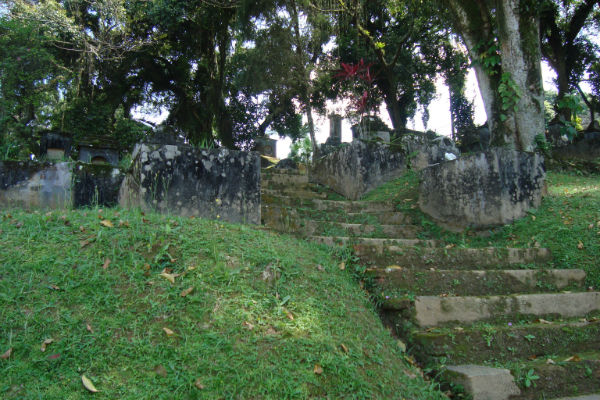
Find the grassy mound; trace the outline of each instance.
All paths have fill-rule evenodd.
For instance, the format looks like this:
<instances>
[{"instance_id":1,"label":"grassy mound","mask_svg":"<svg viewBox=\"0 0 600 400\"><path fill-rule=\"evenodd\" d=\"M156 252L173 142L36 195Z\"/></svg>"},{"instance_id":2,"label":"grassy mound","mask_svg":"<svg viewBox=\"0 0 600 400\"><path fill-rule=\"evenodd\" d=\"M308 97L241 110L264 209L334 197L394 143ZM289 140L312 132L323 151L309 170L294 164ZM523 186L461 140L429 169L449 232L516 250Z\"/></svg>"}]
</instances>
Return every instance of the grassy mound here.
<instances>
[{"instance_id":1,"label":"grassy mound","mask_svg":"<svg viewBox=\"0 0 600 400\"><path fill-rule=\"evenodd\" d=\"M423 379L382 325L366 295L326 248L244 226L110 209L45 213L10 210L0 211L0 322L0 397L6 399L77 399L92 396L82 385L83 375L99 390L93 397L111 399L246 399L323 398L440 399L444 396Z\"/></svg>"},{"instance_id":2,"label":"grassy mound","mask_svg":"<svg viewBox=\"0 0 600 400\"><path fill-rule=\"evenodd\" d=\"M549 248L554 256L554 265L558 268L581 268L587 272L587 284L600 290L600 269L597 261L600 257L600 176L594 175L584 176L576 173L562 172L549 172L547 179L548 192L539 209L530 211L528 216L512 224L482 232L465 231L459 234L451 233L442 229L418 209L418 175L410 171L400 179L390 182L367 194L363 200L374 201L391 201L395 203L398 210L408 214L423 227L422 238L443 240L449 244L461 247L530 247L539 246Z\"/></svg>"}]
</instances>

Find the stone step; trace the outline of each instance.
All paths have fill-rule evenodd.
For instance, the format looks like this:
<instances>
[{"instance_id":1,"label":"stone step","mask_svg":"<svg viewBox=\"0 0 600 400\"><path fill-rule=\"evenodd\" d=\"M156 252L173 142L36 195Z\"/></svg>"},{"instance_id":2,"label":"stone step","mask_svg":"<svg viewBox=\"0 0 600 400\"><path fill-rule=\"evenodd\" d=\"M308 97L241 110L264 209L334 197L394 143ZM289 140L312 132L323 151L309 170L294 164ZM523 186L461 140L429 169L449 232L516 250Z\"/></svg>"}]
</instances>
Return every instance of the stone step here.
<instances>
[{"instance_id":1,"label":"stone step","mask_svg":"<svg viewBox=\"0 0 600 400\"><path fill-rule=\"evenodd\" d=\"M507 400L515 395L519 395L521 391L517 385L513 376L508 369L469 364L467 365L450 365L443 369L442 376L446 380L462 386L466 392L471 396L472 400Z\"/></svg>"},{"instance_id":2,"label":"stone step","mask_svg":"<svg viewBox=\"0 0 600 400\"><path fill-rule=\"evenodd\" d=\"M316 210L310 207L291 207L268 204L263 204L261 207L262 214L271 214L275 215L280 214L291 215L295 215L299 218L310 219L318 221L327 221L354 224L387 225L413 225L420 228L420 226L412 223L412 219L409 215L399 212L358 212L350 213L346 212L341 209L332 211L324 210Z\"/></svg>"},{"instance_id":3,"label":"stone step","mask_svg":"<svg viewBox=\"0 0 600 400\"><path fill-rule=\"evenodd\" d=\"M325 244L331 246L343 246L358 241L369 246L374 247L382 248L387 246L401 248L411 248L415 247L420 248L433 248L439 245L439 242L434 240L409 239L375 238L353 237L343 236L310 236L309 239L318 243Z\"/></svg>"},{"instance_id":4,"label":"stone step","mask_svg":"<svg viewBox=\"0 0 600 400\"><path fill-rule=\"evenodd\" d=\"M366 277L371 278L378 291L403 289L414 295L466 295L475 296L504 295L516 293L530 293L553 292L561 290L585 290L585 282L586 274L583 270L575 269L496 270L418 270L394 266L384 268L371 268L366 271Z\"/></svg>"},{"instance_id":5,"label":"stone step","mask_svg":"<svg viewBox=\"0 0 600 400\"><path fill-rule=\"evenodd\" d=\"M532 358L547 358L556 354L577 354L600 349L600 322L596 319L590 319L594 322L569 322L565 323L540 320L536 323L530 323L520 324L516 322L510 324L504 323L499 325L481 324L456 328L430 329L426 331L417 331L412 333L410 341L420 359L428 364L436 364L442 357L446 363L454 364L516 361L521 360L526 361Z\"/></svg>"},{"instance_id":6,"label":"stone step","mask_svg":"<svg viewBox=\"0 0 600 400\"><path fill-rule=\"evenodd\" d=\"M395 265L410 268L461 269L465 270L476 269L501 269L507 266L527 264L542 264L553 260L550 251L545 248L463 248L450 246L430 248L426 247L420 248L408 248L394 244L376 245L372 243L355 240L353 246L355 253L363 263L376 266Z\"/></svg>"},{"instance_id":7,"label":"stone step","mask_svg":"<svg viewBox=\"0 0 600 400\"><path fill-rule=\"evenodd\" d=\"M521 394L510 399L514 400L530 400L564 398L571 399L580 399L586 396L597 396L600 391L600 354L596 351L592 353L575 354L569 353L557 355L551 358L553 363L549 363L547 358L537 359L519 366L519 371L512 372L518 382L524 382L525 375L529 370L533 370L533 375L540 377L532 381L531 387L521 386ZM573 361L564 361L569 359Z\"/></svg>"},{"instance_id":8,"label":"stone step","mask_svg":"<svg viewBox=\"0 0 600 400\"><path fill-rule=\"evenodd\" d=\"M292 185L290 186L299 185L305 185L309 183L307 175L295 174L284 174L276 173L278 174L273 174L261 173L261 184L264 188L270 185Z\"/></svg>"},{"instance_id":9,"label":"stone step","mask_svg":"<svg viewBox=\"0 0 600 400\"><path fill-rule=\"evenodd\" d=\"M469 296L448 297L426 296L416 296L414 303L414 318L417 325L423 328L453 324L467 324L479 321L500 320L509 320L519 318L523 316L529 317L552 318L556 317L561 318L583 317L591 313L600 311L600 292L584 292L580 293L526 294L507 296L491 296L487 297Z\"/></svg>"},{"instance_id":10,"label":"stone step","mask_svg":"<svg viewBox=\"0 0 600 400\"><path fill-rule=\"evenodd\" d=\"M269 198L272 196L283 196L302 200L319 199L323 199L327 197L327 193L319 193L312 190L302 188L298 189L286 187L282 189L261 189L261 198Z\"/></svg>"},{"instance_id":11,"label":"stone step","mask_svg":"<svg viewBox=\"0 0 600 400\"><path fill-rule=\"evenodd\" d=\"M303 176L307 176L307 172L305 171L295 170L291 169L273 168L263 168L265 169L261 169L261 177L268 177L276 175L294 176L298 175Z\"/></svg>"},{"instance_id":12,"label":"stone step","mask_svg":"<svg viewBox=\"0 0 600 400\"><path fill-rule=\"evenodd\" d=\"M563 397L559 399L553 399L556 400L600 400L600 393L596 393L598 394L593 394L580 396L574 397Z\"/></svg>"},{"instance_id":13,"label":"stone step","mask_svg":"<svg viewBox=\"0 0 600 400\"><path fill-rule=\"evenodd\" d=\"M261 201L263 205L275 206L300 207L310 208L319 211L327 211L355 213L396 212L395 208L393 204L385 202L371 202L347 201L297 198L287 195L283 195L266 190L262 196Z\"/></svg>"}]
</instances>

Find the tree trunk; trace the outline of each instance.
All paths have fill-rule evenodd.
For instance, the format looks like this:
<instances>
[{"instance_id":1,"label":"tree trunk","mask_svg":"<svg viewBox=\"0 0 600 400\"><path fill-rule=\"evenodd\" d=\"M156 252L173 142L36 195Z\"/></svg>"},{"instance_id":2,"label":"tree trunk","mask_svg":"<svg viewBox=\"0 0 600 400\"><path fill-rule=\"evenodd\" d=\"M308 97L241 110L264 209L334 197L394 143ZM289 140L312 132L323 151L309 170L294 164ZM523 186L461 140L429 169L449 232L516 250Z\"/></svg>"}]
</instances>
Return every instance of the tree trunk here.
<instances>
[{"instance_id":1,"label":"tree trunk","mask_svg":"<svg viewBox=\"0 0 600 400\"><path fill-rule=\"evenodd\" d=\"M453 13L455 26L465 42L472 60L479 60L482 51L481 46L486 46L494 41L492 21L496 20L500 53L501 63L485 67L480 63L475 63L474 67L485 108L494 145L509 145L519 150L526 151L534 150L535 136L544 133L544 103L540 63L541 55L539 32L539 18L519 13L520 0L495 0L495 7L490 8L484 0L444 0ZM520 93L505 93L504 99L499 90L503 75L506 81L512 81L519 89ZM503 104L516 102L517 108L503 109Z\"/></svg>"}]
</instances>

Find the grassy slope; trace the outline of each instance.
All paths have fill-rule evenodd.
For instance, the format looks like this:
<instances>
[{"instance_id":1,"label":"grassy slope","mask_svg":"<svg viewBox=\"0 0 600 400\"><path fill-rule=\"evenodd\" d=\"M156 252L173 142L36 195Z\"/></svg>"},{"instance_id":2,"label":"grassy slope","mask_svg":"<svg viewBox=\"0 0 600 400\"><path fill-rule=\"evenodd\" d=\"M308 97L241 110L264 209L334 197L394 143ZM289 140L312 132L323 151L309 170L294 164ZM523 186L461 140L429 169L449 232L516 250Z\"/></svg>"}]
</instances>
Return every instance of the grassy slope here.
<instances>
[{"instance_id":1,"label":"grassy slope","mask_svg":"<svg viewBox=\"0 0 600 400\"><path fill-rule=\"evenodd\" d=\"M419 211L416 205L418 200L418 176L414 173L409 173L402 178L382 186L367 194L363 200L379 200L396 202L398 209L412 215L414 220L420 223L424 229L422 238L444 239L448 243L467 247L501 246L522 247L539 245L550 249L554 256L554 263L557 268L582 268L588 273L588 285L600 290L600 269L597 264L600 257L600 175L583 176L567 173L549 172L547 180L548 193L539 209L530 211L530 215L510 225L494 229L479 235L469 231L462 234L457 234L446 232L433 223L429 218Z\"/></svg>"},{"instance_id":2,"label":"grassy slope","mask_svg":"<svg viewBox=\"0 0 600 400\"><path fill-rule=\"evenodd\" d=\"M193 219L185 219L118 210L96 210L43 213L4 209L0 214L0 355L12 347L12 356L0 360L0 397L6 399L77 399L92 396L82 386L80 378L83 373L101 390L93 397L111 399L196 399L372 398L441 399L442 395L422 380L406 360L391 336L386 332L366 296L345 271L341 271L328 249L247 227ZM261 279L268 265L280 277L271 283ZM173 284L158 275L166 268L179 275ZM45 352L40 351L43 340L54 339ZM184 298L179 293L192 286L195 290ZM103 218L112 221L114 228L101 225ZM322 367L322 374L315 373L316 363ZM106 270L102 267L108 257L111 261ZM169 337L162 328L175 332Z\"/></svg>"}]
</instances>

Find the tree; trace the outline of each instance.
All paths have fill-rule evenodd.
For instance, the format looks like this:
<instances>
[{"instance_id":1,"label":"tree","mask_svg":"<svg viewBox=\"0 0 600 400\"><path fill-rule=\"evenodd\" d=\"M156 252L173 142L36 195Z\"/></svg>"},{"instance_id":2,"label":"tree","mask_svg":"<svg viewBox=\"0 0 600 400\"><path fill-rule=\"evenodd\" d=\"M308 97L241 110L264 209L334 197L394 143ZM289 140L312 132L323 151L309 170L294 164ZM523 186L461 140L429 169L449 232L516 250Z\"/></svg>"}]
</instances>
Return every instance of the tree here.
<instances>
[{"instance_id":1,"label":"tree","mask_svg":"<svg viewBox=\"0 0 600 400\"><path fill-rule=\"evenodd\" d=\"M592 73L591 67L598 62L600 50L597 44L592 41L588 35L593 29L595 14L599 14L600 0L581 0L571 1L545 0L541 6L542 55L557 74L556 82L558 93L555 106L557 112L566 122L571 121L572 111L567 96L578 90L591 111L593 121L594 107L594 99L590 98L581 90L580 83L584 78L584 73Z\"/></svg>"},{"instance_id":2,"label":"tree","mask_svg":"<svg viewBox=\"0 0 600 400\"><path fill-rule=\"evenodd\" d=\"M356 0L348 2L339 1L341 13L338 18L339 32L336 38L341 63L357 65L361 59L371 65L372 83L379 93L385 103L394 128L397 132L404 130L408 119L414 115L419 105L426 107L432 99L435 92L434 80L438 71L439 55L438 47L441 45L444 34L440 20L436 18L436 14L431 2L412 1ZM356 93L360 97L364 93Z\"/></svg>"},{"instance_id":3,"label":"tree","mask_svg":"<svg viewBox=\"0 0 600 400\"><path fill-rule=\"evenodd\" d=\"M539 4L532 0L441 0L451 11L453 26L465 43L474 66L485 107L492 136L492 144L497 145L507 144L524 151L532 151L535 147L535 137L544 133L544 103L541 73L541 61Z\"/></svg>"}]
</instances>

